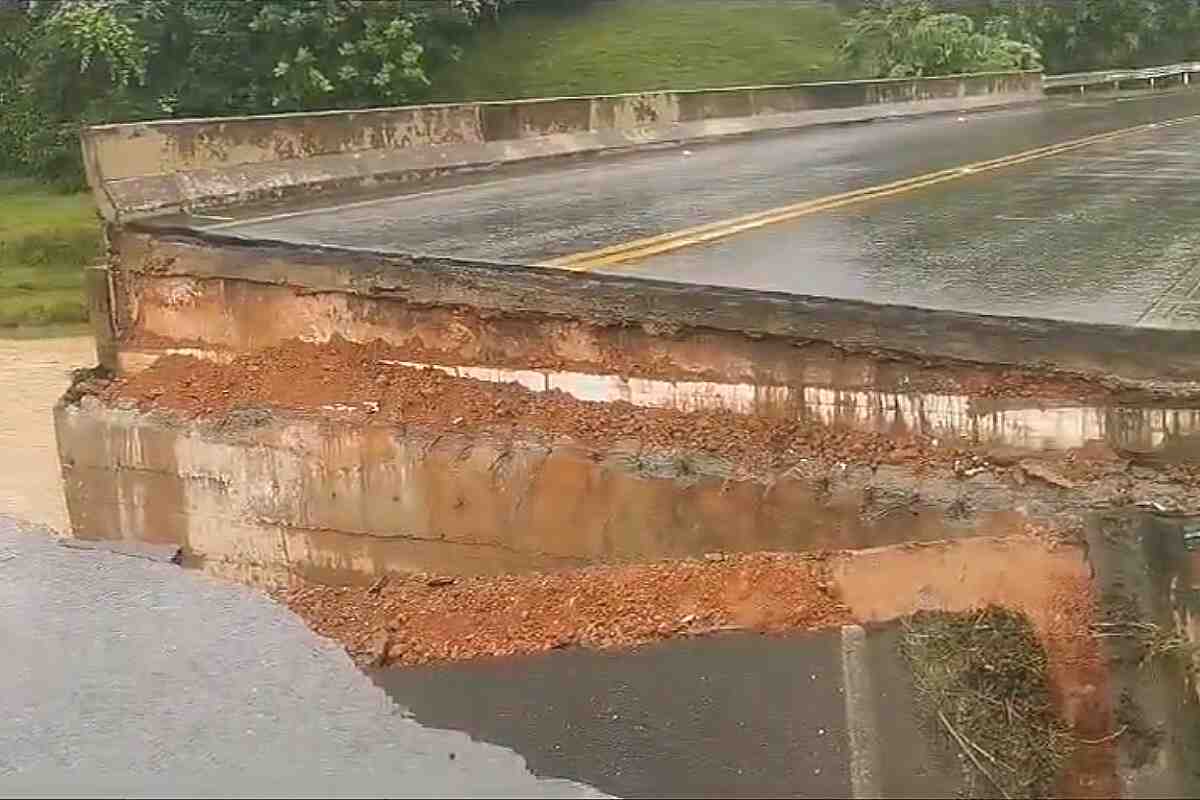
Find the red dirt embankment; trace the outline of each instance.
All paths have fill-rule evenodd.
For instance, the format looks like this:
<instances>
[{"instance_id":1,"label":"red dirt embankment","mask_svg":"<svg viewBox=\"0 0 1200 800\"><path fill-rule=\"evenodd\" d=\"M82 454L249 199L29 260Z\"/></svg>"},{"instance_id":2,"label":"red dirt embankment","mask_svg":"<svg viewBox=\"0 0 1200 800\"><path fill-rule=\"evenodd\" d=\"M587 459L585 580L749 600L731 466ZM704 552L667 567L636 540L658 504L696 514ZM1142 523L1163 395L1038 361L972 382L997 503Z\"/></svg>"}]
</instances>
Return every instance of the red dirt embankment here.
<instances>
[{"instance_id":1,"label":"red dirt embankment","mask_svg":"<svg viewBox=\"0 0 1200 800\"><path fill-rule=\"evenodd\" d=\"M402 359L389 345L379 342L361 345L338 339L324 345L291 342L221 364L185 356L167 356L145 371L113 381L100 395L111 404L131 402L144 409L161 408L193 417L218 416L240 408L271 407L295 411L317 411L327 405L397 425L420 424L459 430L526 430L606 446L621 440L639 440L645 449L676 448L722 456L749 467L791 462L806 457L850 463L950 464L964 454L956 449L936 447L928 437L899 437L828 427L811 421L743 415L725 411L684 411L637 407L627 403L597 403L582 401L560 392L534 392L515 384L495 384L451 376L435 369L419 369L384 363Z\"/></svg>"},{"instance_id":2,"label":"red dirt embankment","mask_svg":"<svg viewBox=\"0 0 1200 800\"><path fill-rule=\"evenodd\" d=\"M729 629L780 630L831 627L850 621L849 611L834 597L823 559L787 554L714 555L706 559L589 568L553 573L452 579L426 576L393 576L370 588L309 586L285 593L282 598L317 631L343 643L355 658L366 663L408 665L537 652L574 645L598 648L626 647L650 641Z\"/></svg>"}]
</instances>

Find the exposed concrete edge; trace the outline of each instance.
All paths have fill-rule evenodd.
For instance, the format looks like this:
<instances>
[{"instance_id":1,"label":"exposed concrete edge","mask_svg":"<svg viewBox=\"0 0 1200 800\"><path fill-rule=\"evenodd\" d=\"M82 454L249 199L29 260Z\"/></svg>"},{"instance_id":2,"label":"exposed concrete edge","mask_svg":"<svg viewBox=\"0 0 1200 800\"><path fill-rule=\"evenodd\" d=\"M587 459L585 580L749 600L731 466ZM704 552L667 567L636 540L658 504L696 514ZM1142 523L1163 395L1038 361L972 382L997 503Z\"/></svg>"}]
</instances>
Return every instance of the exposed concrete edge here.
<instances>
[{"instance_id":1,"label":"exposed concrete edge","mask_svg":"<svg viewBox=\"0 0 1200 800\"><path fill-rule=\"evenodd\" d=\"M247 117L176 120L94 126L80 136L86 173L101 212L110 221L282 199L298 194L339 192L512 163L827 124L841 124L886 118L969 110L1037 101L1044 96L1039 72L1013 72L919 78L737 87L582 97L552 98Z\"/></svg>"},{"instance_id":2,"label":"exposed concrete edge","mask_svg":"<svg viewBox=\"0 0 1200 800\"><path fill-rule=\"evenodd\" d=\"M549 104L567 101L586 101L603 100L610 101L635 100L655 95L695 96L713 94L732 94L750 91L767 91L809 88L834 88L850 86L885 86L911 83L916 80L926 83L974 79L1026 77L1042 80L1043 70L1003 70L989 72L959 73L913 78L874 78L765 84L746 84L714 87L682 88L659 87L646 90L589 95L558 95L458 102L431 103L392 107L374 107L348 110L336 109L316 111L285 112L272 114L195 117L156 120L146 123L108 123L89 126L88 130L99 131L117 130L133 125L178 126L199 123L223 123L247 121L308 119L397 110L451 110L464 107L503 108L517 104L526 105Z\"/></svg>"},{"instance_id":3,"label":"exposed concrete edge","mask_svg":"<svg viewBox=\"0 0 1200 800\"><path fill-rule=\"evenodd\" d=\"M641 325L667 332L683 328L710 329L829 343L846 351L1044 370L1083 376L1117 388L1148 392L1163 399L1195 393L1200 385L1200 356L1195 332L1022 317L1004 317L757 290L677 283L621 274L581 273L548 267L431 257L384 251L262 240L150 223L131 223L125 230L176 248L210 250L208 258L190 258L181 266L171 257L153 265L154 274L290 285L307 292L339 292L432 306L462 306L514 314L533 314L563 317L598 325ZM125 263L124 270L138 272L137 264Z\"/></svg>"},{"instance_id":4,"label":"exposed concrete edge","mask_svg":"<svg viewBox=\"0 0 1200 800\"><path fill-rule=\"evenodd\" d=\"M100 551L162 563L180 565L182 561L182 549L177 545L161 545L145 542L117 540L95 540L65 539L60 541L60 545L70 549Z\"/></svg>"},{"instance_id":5,"label":"exposed concrete edge","mask_svg":"<svg viewBox=\"0 0 1200 800\"><path fill-rule=\"evenodd\" d=\"M876 733L878 729L873 701L875 697L866 652L866 632L861 625L846 625L841 628L841 650L846 719L850 747L849 762L852 796L857 800L883 797L881 776L882 775L879 742Z\"/></svg>"},{"instance_id":6,"label":"exposed concrete edge","mask_svg":"<svg viewBox=\"0 0 1200 800\"><path fill-rule=\"evenodd\" d=\"M912 539L942 541L1028 534L1028 523L1055 527L1070 523L1081 510L1123 504L1142 490L1096 485L1074 495L1037 481L1018 485L1002 470L964 478L948 467L914 473L911 466L857 465L815 461L777 466L740 465L715 454L642 449L633 442L602 444L549 436L539 431L447 430L444 425L400 425L334 413L254 409L192 420L165 410L110 406L93 397L61 400L53 410L67 502L75 537L172 543L184 548L185 558L265 568L277 575L303 570L307 552L321 560L343 549L362 562L326 564L340 575L377 576L391 570L464 574L653 560L716 552L783 551L827 554L839 564L861 547L877 549ZM648 536L646 519L657 520ZM895 516L900 501L909 509Z\"/></svg>"},{"instance_id":7,"label":"exposed concrete edge","mask_svg":"<svg viewBox=\"0 0 1200 800\"><path fill-rule=\"evenodd\" d=\"M1105 441L1118 453L1153 454L1168 461L1187 459L1191 449L1173 452L1178 443L1200 437L1200 409L1096 403L1037 397L1007 399L989 403L965 394L885 391L814 385L730 383L717 381L631 377L611 372L584 372L538 368L511 369L493 365L451 365L426 362L380 361L378 366L436 370L448 375L497 384L517 384L534 393L558 391L585 402L611 403L621 402L642 408L665 408L679 411L716 410L751 416L762 412L761 397L766 396L799 418L881 434L898 431L934 437L945 443L955 442L1014 447L1032 451L1072 449L1094 441ZM226 364L235 361L238 351L185 347L163 347L144 350L125 350L118 355L118 374L133 374L149 367L163 355L179 355ZM347 405L343 410L360 410Z\"/></svg>"}]
</instances>

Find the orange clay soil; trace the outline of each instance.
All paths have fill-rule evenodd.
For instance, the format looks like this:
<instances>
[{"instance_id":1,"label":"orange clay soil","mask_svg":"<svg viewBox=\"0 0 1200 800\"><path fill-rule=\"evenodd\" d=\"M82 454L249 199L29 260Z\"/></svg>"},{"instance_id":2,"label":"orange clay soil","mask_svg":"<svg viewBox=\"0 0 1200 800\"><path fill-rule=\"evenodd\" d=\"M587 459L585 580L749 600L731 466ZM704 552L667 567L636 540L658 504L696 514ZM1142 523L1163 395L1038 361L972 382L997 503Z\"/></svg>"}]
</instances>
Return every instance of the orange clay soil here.
<instances>
[{"instance_id":1,"label":"orange clay soil","mask_svg":"<svg viewBox=\"0 0 1200 800\"><path fill-rule=\"evenodd\" d=\"M351 407L345 413L399 425L415 424L459 430L530 431L549 436L568 436L585 443L607 446L622 440L639 440L645 449L683 449L721 456L750 467L792 462L800 458L859 464L902 463L919 467L950 464L971 455L962 450L935 446L931 438L867 433L805 421L743 415L725 411L682 411L636 407L627 403L583 402L560 392L533 392L515 384L495 384L450 376L434 369L417 369L380 363L398 358L388 345L378 342L362 345L337 340L323 345L291 342L222 364L181 355L165 356L151 367L132 376L114 380L99 392L106 402L170 410L191 417L214 417L242 408L267 407L304 412L320 410L322 406Z\"/></svg>"},{"instance_id":2,"label":"orange clay soil","mask_svg":"<svg viewBox=\"0 0 1200 800\"><path fill-rule=\"evenodd\" d=\"M778 630L821 628L850 622L848 611L833 595L822 559L790 554L714 555L706 559L585 568L553 573L454 578L406 575L389 577L369 588L311 586L292 589L280 597L320 633L342 642L360 663L409 665L538 652L573 645L601 648L626 647L650 641L729 629Z\"/></svg>"},{"instance_id":3,"label":"orange clay soil","mask_svg":"<svg viewBox=\"0 0 1200 800\"><path fill-rule=\"evenodd\" d=\"M82 393L94 393L107 403L170 411L192 418L216 418L243 408L270 408L303 413L329 413L321 407L336 408L340 417L460 431L485 431L504 436L520 433L551 438L561 436L602 448L624 441L637 441L644 450L679 450L721 456L748 470L791 465L804 458L819 464L902 465L919 472L935 468L969 470L983 464L1023 472L1032 462L1032 476L1068 487L1128 473L1131 462L1098 441L1074 450L1033 453L995 446L941 447L931 437L872 433L801 420L746 415L717 410L688 412L638 407L623 402L601 403L582 401L558 391L533 392L515 384L496 384L451 376L434 369L419 369L381 363L403 359L390 345L377 341L363 345L337 339L320 345L294 341L237 358L226 364L180 355L163 356L151 367L134 375L79 388ZM1160 463L1151 458L1142 466L1169 482L1190 486L1200 484L1200 465Z\"/></svg>"}]
</instances>

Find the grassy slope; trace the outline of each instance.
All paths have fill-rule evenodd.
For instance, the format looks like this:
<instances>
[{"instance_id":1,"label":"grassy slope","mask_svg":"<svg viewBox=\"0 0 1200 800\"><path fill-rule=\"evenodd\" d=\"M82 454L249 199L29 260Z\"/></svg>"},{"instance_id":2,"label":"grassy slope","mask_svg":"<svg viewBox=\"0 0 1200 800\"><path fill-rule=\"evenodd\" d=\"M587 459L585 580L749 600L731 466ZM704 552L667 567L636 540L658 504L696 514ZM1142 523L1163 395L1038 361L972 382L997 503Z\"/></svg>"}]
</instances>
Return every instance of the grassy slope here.
<instances>
[{"instance_id":1,"label":"grassy slope","mask_svg":"<svg viewBox=\"0 0 1200 800\"><path fill-rule=\"evenodd\" d=\"M602 93L653 89L789 82L841 76L835 55L843 34L840 13L828 5L787 0L605 0L573 12L513 12L495 29L483 29L465 49L463 60L434 75L434 95L439 100L480 99Z\"/></svg>"},{"instance_id":2,"label":"grassy slope","mask_svg":"<svg viewBox=\"0 0 1200 800\"><path fill-rule=\"evenodd\" d=\"M98 224L90 197L85 194L57 194L28 181L0 178L0 328L18 326L74 322L86 319L82 290L82 268L98 259L101 250Z\"/></svg>"}]
</instances>

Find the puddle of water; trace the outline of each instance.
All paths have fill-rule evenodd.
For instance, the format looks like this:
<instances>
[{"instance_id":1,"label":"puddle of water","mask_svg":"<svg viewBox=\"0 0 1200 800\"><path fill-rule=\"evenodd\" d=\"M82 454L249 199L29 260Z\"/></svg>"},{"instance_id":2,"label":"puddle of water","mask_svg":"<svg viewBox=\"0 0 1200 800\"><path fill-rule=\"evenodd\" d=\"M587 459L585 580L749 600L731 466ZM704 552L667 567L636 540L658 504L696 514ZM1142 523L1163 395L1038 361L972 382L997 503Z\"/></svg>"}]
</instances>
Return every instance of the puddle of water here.
<instances>
[{"instance_id":1,"label":"puddle of water","mask_svg":"<svg viewBox=\"0 0 1200 800\"><path fill-rule=\"evenodd\" d=\"M70 382L71 369L95 365L95 342L89 337L76 335L62 338L0 338L0 381L6 405L0 416L0 513L47 525L59 531L67 530L68 520L62 490L51 409Z\"/></svg>"}]
</instances>

